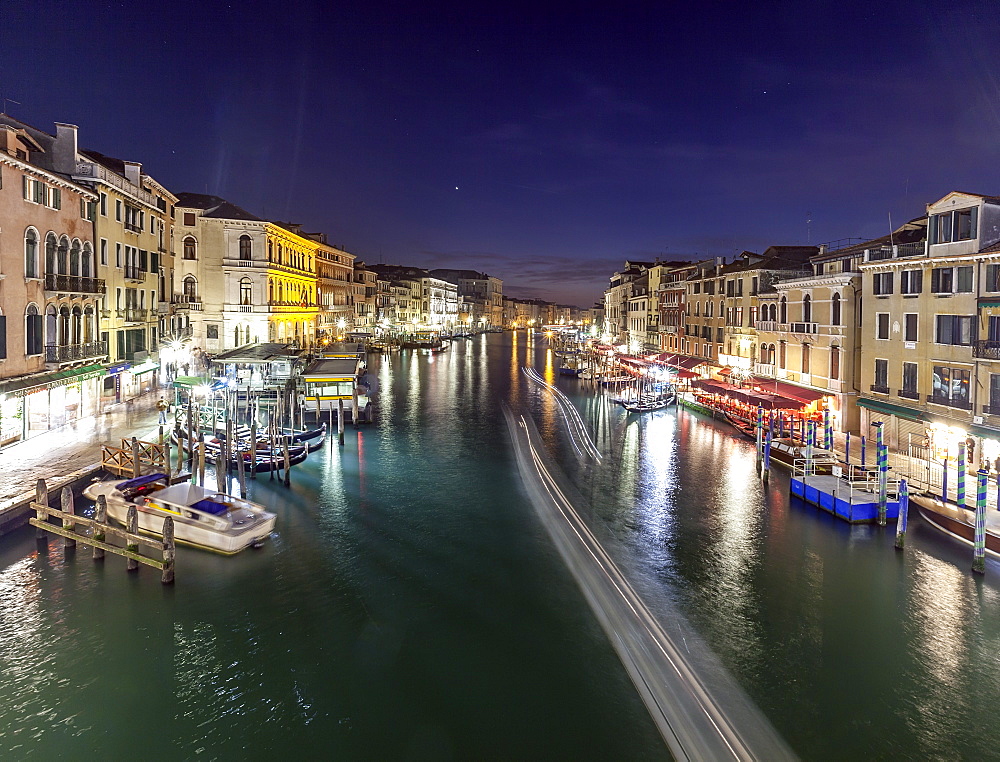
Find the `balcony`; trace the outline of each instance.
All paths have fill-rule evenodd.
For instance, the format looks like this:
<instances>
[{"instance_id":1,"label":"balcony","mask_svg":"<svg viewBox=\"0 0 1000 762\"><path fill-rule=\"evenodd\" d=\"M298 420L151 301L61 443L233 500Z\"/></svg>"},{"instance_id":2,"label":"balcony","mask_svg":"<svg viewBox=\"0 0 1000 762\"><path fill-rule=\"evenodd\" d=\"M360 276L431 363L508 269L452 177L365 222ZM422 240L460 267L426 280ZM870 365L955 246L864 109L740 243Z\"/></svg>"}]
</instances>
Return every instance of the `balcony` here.
<instances>
[{"instance_id":1,"label":"balcony","mask_svg":"<svg viewBox=\"0 0 1000 762\"><path fill-rule=\"evenodd\" d=\"M753 376L772 378L775 376L775 365L772 363L754 363Z\"/></svg>"},{"instance_id":2,"label":"balcony","mask_svg":"<svg viewBox=\"0 0 1000 762\"><path fill-rule=\"evenodd\" d=\"M896 393L898 397L903 398L915 400L919 401L920 397L919 393L915 390L899 389Z\"/></svg>"},{"instance_id":3,"label":"balcony","mask_svg":"<svg viewBox=\"0 0 1000 762\"><path fill-rule=\"evenodd\" d=\"M870 387L870 391L874 393L889 394L889 388L886 384L885 386L876 384L872 384Z\"/></svg>"},{"instance_id":4,"label":"balcony","mask_svg":"<svg viewBox=\"0 0 1000 762\"><path fill-rule=\"evenodd\" d=\"M931 403L969 411L972 411L972 405L968 400L960 399L954 399L941 395L932 394L926 396L926 401Z\"/></svg>"},{"instance_id":5,"label":"balcony","mask_svg":"<svg viewBox=\"0 0 1000 762\"><path fill-rule=\"evenodd\" d=\"M45 277L45 290L66 293L91 294L106 294L105 280L101 279L79 276L48 273Z\"/></svg>"},{"instance_id":6,"label":"balcony","mask_svg":"<svg viewBox=\"0 0 1000 762\"><path fill-rule=\"evenodd\" d=\"M182 294L175 293L172 297L171 302L175 305L177 309L186 309L198 311L203 310L203 305L200 296L196 295Z\"/></svg>"},{"instance_id":7,"label":"balcony","mask_svg":"<svg viewBox=\"0 0 1000 762\"><path fill-rule=\"evenodd\" d=\"M50 363L61 363L102 357L107 355L107 341L98 341L79 344L67 345L46 345L45 350L45 362Z\"/></svg>"},{"instance_id":8,"label":"balcony","mask_svg":"<svg viewBox=\"0 0 1000 762\"><path fill-rule=\"evenodd\" d=\"M131 281L138 281L140 282L145 280L146 273L137 265L125 265L123 269L125 279Z\"/></svg>"},{"instance_id":9,"label":"balcony","mask_svg":"<svg viewBox=\"0 0 1000 762\"><path fill-rule=\"evenodd\" d=\"M193 325L188 325L164 334L161 338L161 343L167 343L173 341L180 341L191 338L193 335Z\"/></svg>"},{"instance_id":10,"label":"balcony","mask_svg":"<svg viewBox=\"0 0 1000 762\"><path fill-rule=\"evenodd\" d=\"M794 322L789 324L789 330L792 333L807 334L817 334L817 323L813 322Z\"/></svg>"},{"instance_id":11,"label":"balcony","mask_svg":"<svg viewBox=\"0 0 1000 762\"><path fill-rule=\"evenodd\" d=\"M888 246L884 246L865 250L864 261L869 262L900 258L907 258L919 256L923 256L925 252L925 241L918 241L910 243Z\"/></svg>"},{"instance_id":12,"label":"balcony","mask_svg":"<svg viewBox=\"0 0 1000 762\"><path fill-rule=\"evenodd\" d=\"M107 169L101 165L87 161L77 161L73 179L80 180L100 180L121 190L139 200L151 206L159 208L156 196L143 188L135 185L123 177Z\"/></svg>"},{"instance_id":13,"label":"balcony","mask_svg":"<svg viewBox=\"0 0 1000 762\"><path fill-rule=\"evenodd\" d=\"M973 345L973 356L977 358L993 360L1000 360L1000 341L994 340L976 340Z\"/></svg>"},{"instance_id":14,"label":"balcony","mask_svg":"<svg viewBox=\"0 0 1000 762\"><path fill-rule=\"evenodd\" d=\"M232 257L225 257L223 260L223 267L241 267L245 268L260 267L265 267L269 265L266 261L260 260L247 259Z\"/></svg>"},{"instance_id":15,"label":"balcony","mask_svg":"<svg viewBox=\"0 0 1000 762\"><path fill-rule=\"evenodd\" d=\"M148 311L144 308L133 308L120 309L116 310L116 315L118 318L130 323L141 322L146 322Z\"/></svg>"},{"instance_id":16,"label":"balcony","mask_svg":"<svg viewBox=\"0 0 1000 762\"><path fill-rule=\"evenodd\" d=\"M754 324L756 330L762 332L777 332L783 330L783 325L775 321L758 321Z\"/></svg>"}]
</instances>

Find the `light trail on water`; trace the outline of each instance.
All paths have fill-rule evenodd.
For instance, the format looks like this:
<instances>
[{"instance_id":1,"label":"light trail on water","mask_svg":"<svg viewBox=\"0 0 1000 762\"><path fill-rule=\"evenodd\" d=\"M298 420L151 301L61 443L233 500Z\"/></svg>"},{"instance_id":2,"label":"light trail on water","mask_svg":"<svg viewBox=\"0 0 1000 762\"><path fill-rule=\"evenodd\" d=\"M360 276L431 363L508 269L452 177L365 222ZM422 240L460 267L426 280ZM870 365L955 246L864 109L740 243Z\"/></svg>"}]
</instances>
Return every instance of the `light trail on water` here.
<instances>
[{"instance_id":1,"label":"light trail on water","mask_svg":"<svg viewBox=\"0 0 1000 762\"><path fill-rule=\"evenodd\" d=\"M530 419L505 407L504 411L522 479L538 515L622 661L672 755L679 760L695 759L774 760L795 759L794 754L764 717L728 676L711 675L717 692L722 684L728 705L736 707L737 722L708 688L688 659L662 627L577 512L540 445L541 440ZM683 626L679 612L670 613Z\"/></svg>"}]
</instances>

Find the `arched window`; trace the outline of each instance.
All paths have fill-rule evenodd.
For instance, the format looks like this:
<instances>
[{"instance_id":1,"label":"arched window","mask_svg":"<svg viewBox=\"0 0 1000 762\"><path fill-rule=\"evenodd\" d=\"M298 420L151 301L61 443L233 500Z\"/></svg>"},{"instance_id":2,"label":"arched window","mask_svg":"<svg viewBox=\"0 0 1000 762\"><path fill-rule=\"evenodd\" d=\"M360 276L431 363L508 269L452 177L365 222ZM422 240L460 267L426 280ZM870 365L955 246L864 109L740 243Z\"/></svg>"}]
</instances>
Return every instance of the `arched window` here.
<instances>
[{"instance_id":1,"label":"arched window","mask_svg":"<svg viewBox=\"0 0 1000 762\"><path fill-rule=\"evenodd\" d=\"M243 234L239 240L239 258L242 260L252 260L252 242L249 235Z\"/></svg>"},{"instance_id":2,"label":"arched window","mask_svg":"<svg viewBox=\"0 0 1000 762\"><path fill-rule=\"evenodd\" d=\"M273 261L273 241L268 240L267 245L267 257L269 262Z\"/></svg>"},{"instance_id":3,"label":"arched window","mask_svg":"<svg viewBox=\"0 0 1000 762\"><path fill-rule=\"evenodd\" d=\"M774 322L778 322L778 306L775 302L770 305L770 320Z\"/></svg>"},{"instance_id":4,"label":"arched window","mask_svg":"<svg viewBox=\"0 0 1000 762\"><path fill-rule=\"evenodd\" d=\"M45 271L48 275L57 273L57 259L56 255L57 243L54 233L47 233L45 244Z\"/></svg>"},{"instance_id":5,"label":"arched window","mask_svg":"<svg viewBox=\"0 0 1000 762\"><path fill-rule=\"evenodd\" d=\"M85 343L90 343L94 341L94 311L92 307L89 306L84 309L83 326L83 336L82 341Z\"/></svg>"},{"instance_id":6,"label":"arched window","mask_svg":"<svg viewBox=\"0 0 1000 762\"><path fill-rule=\"evenodd\" d=\"M250 305L253 303L252 298L252 282L250 278L246 277L240 279L239 285L240 291L239 297L240 299L239 304L244 305Z\"/></svg>"},{"instance_id":7,"label":"arched window","mask_svg":"<svg viewBox=\"0 0 1000 762\"><path fill-rule=\"evenodd\" d=\"M197 279L193 276L189 275L184 278L182 286L183 288L183 293L187 301L192 302L197 302Z\"/></svg>"},{"instance_id":8,"label":"arched window","mask_svg":"<svg viewBox=\"0 0 1000 762\"><path fill-rule=\"evenodd\" d=\"M57 250L57 272L60 274L68 274L68 259L69 243L68 238L64 237L59 242Z\"/></svg>"},{"instance_id":9,"label":"arched window","mask_svg":"<svg viewBox=\"0 0 1000 762\"><path fill-rule=\"evenodd\" d=\"M841 325L841 299L839 293L834 293L832 297L831 308L831 325L836 326Z\"/></svg>"},{"instance_id":10,"label":"arched window","mask_svg":"<svg viewBox=\"0 0 1000 762\"><path fill-rule=\"evenodd\" d=\"M38 278L38 235L34 229L29 228L25 234L25 248L24 252L25 258L25 277L34 278Z\"/></svg>"},{"instance_id":11,"label":"arched window","mask_svg":"<svg viewBox=\"0 0 1000 762\"><path fill-rule=\"evenodd\" d=\"M81 275L84 277L93 277L95 271L93 261L93 253L90 242L84 243L81 262Z\"/></svg>"},{"instance_id":12,"label":"arched window","mask_svg":"<svg viewBox=\"0 0 1000 762\"><path fill-rule=\"evenodd\" d=\"M779 344L779 367L783 370L786 366L786 351L787 347L786 342L782 341Z\"/></svg>"},{"instance_id":13,"label":"arched window","mask_svg":"<svg viewBox=\"0 0 1000 762\"><path fill-rule=\"evenodd\" d=\"M75 306L72 311L71 322L70 337L69 344L80 344L82 340L82 311L79 306Z\"/></svg>"},{"instance_id":14,"label":"arched window","mask_svg":"<svg viewBox=\"0 0 1000 762\"><path fill-rule=\"evenodd\" d=\"M832 346L830 350L830 361L829 378L834 380L839 379L840 371L840 351L838 346Z\"/></svg>"},{"instance_id":15,"label":"arched window","mask_svg":"<svg viewBox=\"0 0 1000 762\"><path fill-rule=\"evenodd\" d=\"M195 238L191 236L183 238L183 259L188 260L197 260L197 243Z\"/></svg>"},{"instance_id":16,"label":"arched window","mask_svg":"<svg viewBox=\"0 0 1000 762\"><path fill-rule=\"evenodd\" d=\"M80 269L81 249L79 240L74 239L70 250L69 269L69 274L75 276L80 276Z\"/></svg>"},{"instance_id":17,"label":"arched window","mask_svg":"<svg viewBox=\"0 0 1000 762\"><path fill-rule=\"evenodd\" d=\"M283 264L283 247L279 242L277 249L277 261L279 264Z\"/></svg>"},{"instance_id":18,"label":"arched window","mask_svg":"<svg viewBox=\"0 0 1000 762\"><path fill-rule=\"evenodd\" d=\"M59 313L58 336L58 345L65 346L71 343L71 329L70 312L67 306L61 306Z\"/></svg>"},{"instance_id":19,"label":"arched window","mask_svg":"<svg viewBox=\"0 0 1000 762\"><path fill-rule=\"evenodd\" d=\"M779 323L787 323L787 298L784 296L782 296L780 302L780 310Z\"/></svg>"},{"instance_id":20,"label":"arched window","mask_svg":"<svg viewBox=\"0 0 1000 762\"><path fill-rule=\"evenodd\" d=\"M803 298L802 308L803 322L812 322L812 304L810 295L806 294Z\"/></svg>"},{"instance_id":21,"label":"arched window","mask_svg":"<svg viewBox=\"0 0 1000 762\"><path fill-rule=\"evenodd\" d=\"M801 372L804 374L810 374L810 345L804 343L801 348Z\"/></svg>"},{"instance_id":22,"label":"arched window","mask_svg":"<svg viewBox=\"0 0 1000 762\"><path fill-rule=\"evenodd\" d=\"M43 317L39 313L37 307L33 304L29 304L26 310L25 317L25 330L26 342L25 349L27 355L38 355L42 353L43 347Z\"/></svg>"}]
</instances>

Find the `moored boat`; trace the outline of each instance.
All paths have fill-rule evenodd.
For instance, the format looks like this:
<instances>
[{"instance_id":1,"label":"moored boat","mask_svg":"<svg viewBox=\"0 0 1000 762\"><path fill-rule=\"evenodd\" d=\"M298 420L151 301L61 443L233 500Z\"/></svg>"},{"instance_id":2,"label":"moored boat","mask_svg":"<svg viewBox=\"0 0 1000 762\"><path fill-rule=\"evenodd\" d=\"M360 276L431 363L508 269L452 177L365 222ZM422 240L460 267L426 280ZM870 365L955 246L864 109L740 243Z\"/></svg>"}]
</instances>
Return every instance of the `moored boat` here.
<instances>
[{"instance_id":1,"label":"moored boat","mask_svg":"<svg viewBox=\"0 0 1000 762\"><path fill-rule=\"evenodd\" d=\"M101 495L106 496L108 517L124 525L130 505L136 506L139 531L162 537L164 520L169 516L174 519L174 535L177 542L228 555L237 553L248 547L261 544L274 529L276 516L256 503L186 482L170 485L166 473L153 473L125 480L95 482L87 486L82 493L94 501Z\"/></svg>"},{"instance_id":2,"label":"moored boat","mask_svg":"<svg viewBox=\"0 0 1000 762\"><path fill-rule=\"evenodd\" d=\"M942 501L938 496L916 494L909 497L909 502L917 507L922 517L937 529L969 545L974 545L975 527L975 510L961 507L954 503ZM1000 556L1000 534L997 526L991 526L988 520L986 527L985 540L986 551L994 555Z\"/></svg>"}]
</instances>

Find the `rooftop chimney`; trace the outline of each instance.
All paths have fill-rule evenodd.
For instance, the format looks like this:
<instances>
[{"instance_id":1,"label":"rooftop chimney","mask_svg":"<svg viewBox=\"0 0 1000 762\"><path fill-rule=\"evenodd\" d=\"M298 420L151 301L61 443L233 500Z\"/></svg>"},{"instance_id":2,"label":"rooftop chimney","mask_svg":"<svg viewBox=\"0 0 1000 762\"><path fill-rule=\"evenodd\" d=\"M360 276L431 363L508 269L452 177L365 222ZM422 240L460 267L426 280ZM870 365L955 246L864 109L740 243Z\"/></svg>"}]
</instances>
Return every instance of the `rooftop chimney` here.
<instances>
[{"instance_id":1,"label":"rooftop chimney","mask_svg":"<svg viewBox=\"0 0 1000 762\"><path fill-rule=\"evenodd\" d=\"M56 134L51 151L51 158L53 170L70 176L76 173L76 168L78 144L78 126L64 123L55 123Z\"/></svg>"},{"instance_id":2,"label":"rooftop chimney","mask_svg":"<svg viewBox=\"0 0 1000 762\"><path fill-rule=\"evenodd\" d=\"M127 161L123 161L125 178L134 185L141 187L141 163Z\"/></svg>"}]
</instances>

